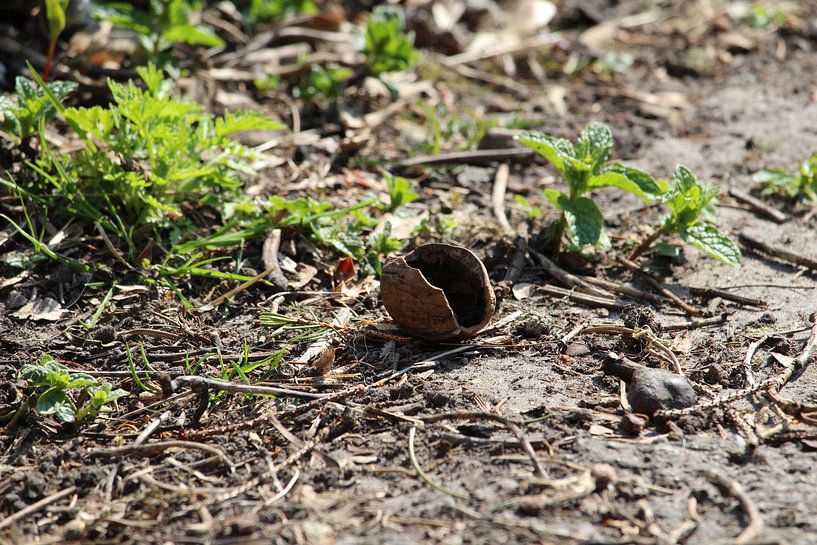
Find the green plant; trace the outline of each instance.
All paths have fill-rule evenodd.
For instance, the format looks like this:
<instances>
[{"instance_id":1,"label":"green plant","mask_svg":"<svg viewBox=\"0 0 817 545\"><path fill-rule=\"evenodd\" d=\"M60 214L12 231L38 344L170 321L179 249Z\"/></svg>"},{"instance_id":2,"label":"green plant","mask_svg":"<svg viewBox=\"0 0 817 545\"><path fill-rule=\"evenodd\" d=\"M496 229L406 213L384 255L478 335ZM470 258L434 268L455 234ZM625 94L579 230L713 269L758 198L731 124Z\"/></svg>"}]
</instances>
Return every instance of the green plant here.
<instances>
[{"instance_id":1,"label":"green plant","mask_svg":"<svg viewBox=\"0 0 817 545\"><path fill-rule=\"evenodd\" d=\"M33 389L36 397L34 404L35 411L44 416L54 415L60 422L82 424L94 419L101 412L106 411L106 406L127 395L127 391L120 389L113 389L110 383L101 382L85 373L72 372L49 355L43 355L38 364L25 364L20 371L20 378L26 381L29 388ZM78 403L70 394L70 390L78 390L77 399L83 399Z\"/></svg>"},{"instance_id":2,"label":"green plant","mask_svg":"<svg viewBox=\"0 0 817 545\"><path fill-rule=\"evenodd\" d=\"M775 9L765 6L760 3L755 3L745 18L751 27L757 30L765 30L772 26L783 26L787 21L788 17L785 12L779 9Z\"/></svg>"},{"instance_id":3,"label":"green plant","mask_svg":"<svg viewBox=\"0 0 817 545\"><path fill-rule=\"evenodd\" d=\"M391 174L390 172L383 170L383 175L386 185L389 201L384 210L387 212L392 212L404 205L412 202L419 198L419 195L413 191L413 182L405 178Z\"/></svg>"},{"instance_id":4,"label":"green plant","mask_svg":"<svg viewBox=\"0 0 817 545\"><path fill-rule=\"evenodd\" d=\"M288 201L279 197L272 197L265 206L269 218L280 218L272 224L277 227L299 228L310 241L321 246L330 248L343 255L353 259L358 263L362 274L381 274L381 257L404 247L404 242L391 237L391 224L386 222L381 230L376 230L377 221L366 213L367 209L379 210L379 203L374 199L363 201L347 208L333 209L329 203L320 202L308 197Z\"/></svg>"},{"instance_id":5,"label":"green plant","mask_svg":"<svg viewBox=\"0 0 817 545\"><path fill-rule=\"evenodd\" d=\"M26 143L37 130L41 123L45 123L56 115L58 110L46 91L30 80L22 76L18 76L15 81L16 103L5 95L0 95L0 112L4 118L0 122L0 131L7 134L16 144ZM76 86L74 82L58 81L47 83L47 88L55 100L61 103Z\"/></svg>"},{"instance_id":6,"label":"green plant","mask_svg":"<svg viewBox=\"0 0 817 545\"><path fill-rule=\"evenodd\" d=\"M48 81L56 49L57 39L64 29L66 24L65 9L67 7L69 0L45 0L46 16L48 22L49 32L49 46L45 65L42 76L44 81Z\"/></svg>"},{"instance_id":7,"label":"green plant","mask_svg":"<svg viewBox=\"0 0 817 545\"><path fill-rule=\"evenodd\" d=\"M413 45L415 35L411 32L406 33L404 14L400 9L393 6L377 6L367 20L362 50L366 58L366 66L368 74L377 77L384 73L409 70L417 55Z\"/></svg>"},{"instance_id":8,"label":"green plant","mask_svg":"<svg viewBox=\"0 0 817 545\"><path fill-rule=\"evenodd\" d=\"M52 186L55 197L66 198L70 215L99 223L129 242L134 229L151 224L166 225L183 217L182 206L186 203L220 205L238 195L243 182L237 174L249 172L248 161L256 157L254 152L233 140L232 135L243 130L281 128L279 124L256 112L243 111L227 113L217 118L205 112L199 104L171 98L172 82L165 79L154 65L137 69L147 88L142 89L130 81L126 86L109 80L113 101L108 107L74 108L63 109L63 116L85 145L84 149L69 156L46 153L30 166Z\"/></svg>"},{"instance_id":9,"label":"green plant","mask_svg":"<svg viewBox=\"0 0 817 545\"><path fill-rule=\"evenodd\" d=\"M529 220L533 220L541 215L541 209L533 205L527 198L522 195L518 194L514 195L514 199L519 206L523 208L526 212Z\"/></svg>"},{"instance_id":10,"label":"green plant","mask_svg":"<svg viewBox=\"0 0 817 545\"><path fill-rule=\"evenodd\" d=\"M495 125L493 121L482 118L475 111L467 109L462 113L457 113L450 110L441 102L433 106L422 100L417 103L423 110L425 118L424 124L426 128L427 138L417 147L421 152L437 155L441 150L444 142L451 146L456 144L456 149L465 150L474 149L483 137L487 129Z\"/></svg>"},{"instance_id":11,"label":"green plant","mask_svg":"<svg viewBox=\"0 0 817 545\"><path fill-rule=\"evenodd\" d=\"M323 100L332 100L342 95L344 88L344 84L353 74L352 70L345 67L335 66L331 66L324 67L313 63L310 67L306 80L302 85L296 86L293 90L295 96L302 97L305 101L316 102Z\"/></svg>"},{"instance_id":12,"label":"green plant","mask_svg":"<svg viewBox=\"0 0 817 545\"><path fill-rule=\"evenodd\" d=\"M764 186L760 193L764 196L773 195L780 195L789 199L816 202L817 198L817 152L808 159L801 162L798 173L792 174L781 168L767 168L755 173L754 180Z\"/></svg>"},{"instance_id":13,"label":"green plant","mask_svg":"<svg viewBox=\"0 0 817 545\"><path fill-rule=\"evenodd\" d=\"M177 43L186 43L190 45L201 45L213 47L223 47L225 43L213 30L210 26L192 22L201 10L202 2L193 0L146 0L147 9L139 9L131 3L117 2L109 2L96 8L96 16L120 27L133 30L138 35L143 46L150 54L155 63L163 60L161 54Z\"/></svg>"},{"instance_id":14,"label":"green plant","mask_svg":"<svg viewBox=\"0 0 817 545\"><path fill-rule=\"evenodd\" d=\"M553 245L558 250L561 246L563 234L566 233L570 251L580 251L587 245L604 245L607 240L603 230L603 217L596 203L586 195L596 189L604 187L615 187L637 195L647 201L655 200L664 191L651 175L639 170L608 161L613 144L613 137L609 127L601 123L593 123L582 131L575 145L568 140L540 134L526 133L517 136L516 140L529 147L549 161L563 176L567 184L567 192L547 188L543 194L561 213Z\"/></svg>"},{"instance_id":15,"label":"green plant","mask_svg":"<svg viewBox=\"0 0 817 545\"><path fill-rule=\"evenodd\" d=\"M629 259L635 259L645 251L662 235L676 234L685 242L691 244L713 257L731 266L738 267L741 260L741 253L737 245L711 222L701 219L707 212L717 194L717 189L702 182L687 168L679 165L673 174L672 185L662 198L670 213L663 218L661 227L639 244L631 254Z\"/></svg>"},{"instance_id":16,"label":"green plant","mask_svg":"<svg viewBox=\"0 0 817 545\"><path fill-rule=\"evenodd\" d=\"M318 12L318 8L312 0L251 0L249 11L249 17L252 22L265 22L288 15L313 14Z\"/></svg>"}]
</instances>

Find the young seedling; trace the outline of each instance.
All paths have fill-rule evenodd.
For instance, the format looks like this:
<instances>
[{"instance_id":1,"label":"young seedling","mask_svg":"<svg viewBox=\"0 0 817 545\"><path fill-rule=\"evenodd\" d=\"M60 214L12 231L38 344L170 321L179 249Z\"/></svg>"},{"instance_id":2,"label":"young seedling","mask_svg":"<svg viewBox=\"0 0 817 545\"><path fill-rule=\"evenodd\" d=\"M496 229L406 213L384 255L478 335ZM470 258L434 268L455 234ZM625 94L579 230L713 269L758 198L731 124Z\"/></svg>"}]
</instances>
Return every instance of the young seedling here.
<instances>
[{"instance_id":1,"label":"young seedling","mask_svg":"<svg viewBox=\"0 0 817 545\"><path fill-rule=\"evenodd\" d=\"M575 145L568 140L540 134L526 133L517 136L516 140L529 147L549 161L563 176L567 184L567 192L547 188L543 193L562 214L556 229L554 245L558 252L565 232L569 243L568 250L581 251L585 246L605 245L607 240L603 230L603 217L596 203L586 195L596 189L604 187L615 187L639 196L646 201L653 201L661 195L662 189L652 176L639 170L608 162L613 143L613 136L608 126L601 123L593 123L582 131Z\"/></svg>"},{"instance_id":2,"label":"young seedling","mask_svg":"<svg viewBox=\"0 0 817 545\"><path fill-rule=\"evenodd\" d=\"M210 26L192 22L195 14L201 11L201 2L193 0L147 0L147 10L139 9L131 4L120 2L106 3L96 9L97 17L106 20L115 25L136 32L143 46L150 54L153 62L162 62L168 60L161 55L176 43L186 43L192 45L202 45L210 47L223 47L225 43L213 30Z\"/></svg>"},{"instance_id":3,"label":"young seedling","mask_svg":"<svg viewBox=\"0 0 817 545\"><path fill-rule=\"evenodd\" d=\"M764 186L760 193L764 196L777 194L792 200L817 202L817 152L808 159L801 162L798 173L792 174L781 168L770 168L764 169L755 174L754 180Z\"/></svg>"},{"instance_id":4,"label":"young seedling","mask_svg":"<svg viewBox=\"0 0 817 545\"><path fill-rule=\"evenodd\" d=\"M701 219L717 194L717 189L702 182L686 167L679 165L673 174L672 186L664 195L662 200L671 213L664 217L660 228L641 242L630 255L630 260L635 260L662 236L676 234L685 242L695 246L709 255L733 267L738 267L741 260L741 252L735 243L710 222Z\"/></svg>"},{"instance_id":5,"label":"young seedling","mask_svg":"<svg viewBox=\"0 0 817 545\"><path fill-rule=\"evenodd\" d=\"M0 112L3 118L0 122L0 130L11 138L15 144L27 144L29 139L37 130L40 123L46 122L55 116L58 110L44 89L25 77L18 76L15 81L16 103L5 96L0 96ZM76 88L76 84L72 82L60 81L55 81L47 84L48 91L60 104L70 92Z\"/></svg>"},{"instance_id":6,"label":"young seedling","mask_svg":"<svg viewBox=\"0 0 817 545\"><path fill-rule=\"evenodd\" d=\"M82 424L93 419L109 404L128 395L127 391L120 389L113 389L110 384L102 382L84 373L74 373L49 355L43 355L39 363L24 365L20 372L20 378L24 379L33 390L36 397L34 408L37 413L44 416L53 415L61 422ZM80 390L82 394L76 397L86 399L79 407L69 393L70 390Z\"/></svg>"},{"instance_id":7,"label":"young seedling","mask_svg":"<svg viewBox=\"0 0 817 545\"><path fill-rule=\"evenodd\" d=\"M371 14L367 22L362 50L366 58L366 67L369 74L375 77L387 72L408 71L417 55L413 45L414 41L414 33L404 31L405 19L401 9L389 6L378 6Z\"/></svg>"},{"instance_id":8,"label":"young seedling","mask_svg":"<svg viewBox=\"0 0 817 545\"><path fill-rule=\"evenodd\" d=\"M65 8L68 4L68 0L45 0L46 16L48 22L49 32L49 46L46 61L42 76L44 81L48 82L56 50L57 39L64 29L66 24Z\"/></svg>"}]
</instances>

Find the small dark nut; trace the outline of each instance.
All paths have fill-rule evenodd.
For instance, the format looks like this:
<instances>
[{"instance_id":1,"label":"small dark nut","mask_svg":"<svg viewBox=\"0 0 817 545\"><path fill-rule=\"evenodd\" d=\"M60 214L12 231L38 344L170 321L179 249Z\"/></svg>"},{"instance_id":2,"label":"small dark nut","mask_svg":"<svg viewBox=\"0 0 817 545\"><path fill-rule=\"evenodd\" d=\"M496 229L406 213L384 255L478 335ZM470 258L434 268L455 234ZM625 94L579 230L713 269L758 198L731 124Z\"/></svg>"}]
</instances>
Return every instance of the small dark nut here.
<instances>
[{"instance_id":1,"label":"small dark nut","mask_svg":"<svg viewBox=\"0 0 817 545\"><path fill-rule=\"evenodd\" d=\"M488 324L493 314L495 303L495 296L486 269L477 256L465 248L444 244L428 244L419 247L404 257L393 258L384 266L381 281L381 294L384 306L389 314L402 330L415 337L432 341L450 341L471 337Z\"/></svg>"}]
</instances>

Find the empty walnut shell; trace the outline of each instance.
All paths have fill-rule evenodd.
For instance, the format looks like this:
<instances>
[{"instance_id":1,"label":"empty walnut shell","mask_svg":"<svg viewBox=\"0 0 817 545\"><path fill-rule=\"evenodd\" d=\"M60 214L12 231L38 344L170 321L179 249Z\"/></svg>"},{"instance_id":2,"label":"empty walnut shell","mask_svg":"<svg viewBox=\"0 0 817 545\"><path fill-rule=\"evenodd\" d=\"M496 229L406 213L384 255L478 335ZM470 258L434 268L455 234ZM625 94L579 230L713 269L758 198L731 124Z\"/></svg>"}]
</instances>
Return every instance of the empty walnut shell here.
<instances>
[{"instance_id":1,"label":"empty walnut shell","mask_svg":"<svg viewBox=\"0 0 817 545\"><path fill-rule=\"evenodd\" d=\"M494 311L495 297L486 269L478 257L470 251L461 247L437 243L420 246L404 257L394 258L384 266L381 279L381 294L385 308L396 323L407 333L418 338L435 341L446 341L466 338L474 335L489 323Z\"/></svg>"}]
</instances>

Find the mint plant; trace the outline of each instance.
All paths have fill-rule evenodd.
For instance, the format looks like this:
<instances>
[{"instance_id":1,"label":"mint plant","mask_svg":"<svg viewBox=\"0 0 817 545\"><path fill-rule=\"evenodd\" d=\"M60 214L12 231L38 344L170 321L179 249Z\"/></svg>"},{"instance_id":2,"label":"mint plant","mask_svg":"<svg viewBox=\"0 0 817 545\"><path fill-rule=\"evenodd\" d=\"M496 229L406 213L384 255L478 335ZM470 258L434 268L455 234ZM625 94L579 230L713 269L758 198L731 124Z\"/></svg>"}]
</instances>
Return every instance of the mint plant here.
<instances>
[{"instance_id":1,"label":"mint plant","mask_svg":"<svg viewBox=\"0 0 817 545\"><path fill-rule=\"evenodd\" d=\"M202 2L193 0L146 0L147 9L140 9L131 3L117 2L110 2L96 8L95 13L96 17L108 21L117 26L135 31L144 47L150 54L154 62L164 61L161 55L177 43L185 43L191 45L202 45L212 47L223 47L225 43L213 30L210 26L191 22L195 14L201 11Z\"/></svg>"},{"instance_id":2,"label":"mint plant","mask_svg":"<svg viewBox=\"0 0 817 545\"><path fill-rule=\"evenodd\" d=\"M777 195L793 200L817 202L817 152L808 159L801 162L798 172L793 174L781 168L768 168L755 173L754 180L763 186L761 192L762 196Z\"/></svg>"},{"instance_id":3,"label":"mint plant","mask_svg":"<svg viewBox=\"0 0 817 545\"><path fill-rule=\"evenodd\" d=\"M35 395L34 408L37 413L44 416L52 415L61 422L82 424L92 420L101 412L106 410L106 406L127 395L127 391L120 389L113 389L109 383L101 382L85 373L73 372L46 353L37 364L25 364L20 371L19 377L26 381L28 387L33 390ZM79 406L70 393L77 390L76 399L85 399Z\"/></svg>"},{"instance_id":4,"label":"mint plant","mask_svg":"<svg viewBox=\"0 0 817 545\"><path fill-rule=\"evenodd\" d=\"M613 145L613 136L608 126L601 123L592 123L582 131L575 145L568 140L541 134L525 133L517 136L516 140L529 147L549 161L563 176L567 184L567 192L547 188L543 194L562 214L556 227L554 245L557 251L561 246L563 235L567 236L569 251L580 251L587 246L604 245L608 242L603 230L603 216L595 202L587 195L594 190L603 187L615 187L634 194L647 201L652 201L659 197L663 191L660 185L651 175L636 169L608 162Z\"/></svg>"},{"instance_id":5,"label":"mint plant","mask_svg":"<svg viewBox=\"0 0 817 545\"><path fill-rule=\"evenodd\" d=\"M367 20L362 50L366 58L366 67L369 74L375 77L387 72L408 71L417 56L413 45L414 41L414 34L410 32L405 32L405 18L403 12L398 8L391 6L377 6Z\"/></svg>"},{"instance_id":6,"label":"mint plant","mask_svg":"<svg viewBox=\"0 0 817 545\"><path fill-rule=\"evenodd\" d=\"M2 117L0 124L0 130L7 135L16 144L27 143L30 137L37 131L40 124L46 122L55 116L58 110L46 91L30 80L22 76L18 76L15 81L16 103L4 95L0 95L0 113ZM76 86L74 82L60 81L55 81L47 84L47 88L56 101L61 103Z\"/></svg>"},{"instance_id":7,"label":"mint plant","mask_svg":"<svg viewBox=\"0 0 817 545\"><path fill-rule=\"evenodd\" d=\"M639 244L630 255L631 260L636 259L662 236L676 234L685 242L691 244L713 257L733 267L739 267L741 259L741 252L737 245L713 224L705 219L708 209L713 205L714 199L718 192L716 188L702 182L686 167L679 165L673 174L672 185L662 198L670 213L663 218L661 227Z\"/></svg>"}]
</instances>

